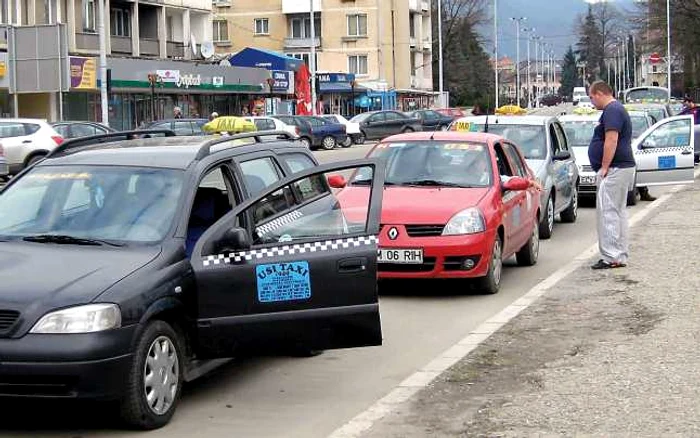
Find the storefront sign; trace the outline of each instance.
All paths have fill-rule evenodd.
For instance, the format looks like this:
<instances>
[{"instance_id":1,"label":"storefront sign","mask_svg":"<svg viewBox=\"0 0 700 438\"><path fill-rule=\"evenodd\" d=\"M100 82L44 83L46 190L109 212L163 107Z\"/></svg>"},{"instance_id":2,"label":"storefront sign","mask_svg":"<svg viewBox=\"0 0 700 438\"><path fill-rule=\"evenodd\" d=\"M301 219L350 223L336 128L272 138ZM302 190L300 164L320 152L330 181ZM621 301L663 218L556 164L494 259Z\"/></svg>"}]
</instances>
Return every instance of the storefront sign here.
<instances>
[{"instance_id":1,"label":"storefront sign","mask_svg":"<svg viewBox=\"0 0 700 438\"><path fill-rule=\"evenodd\" d=\"M93 90L97 89L96 58L79 57L71 56L70 59L70 69L71 89L89 90Z\"/></svg>"},{"instance_id":2,"label":"storefront sign","mask_svg":"<svg viewBox=\"0 0 700 438\"><path fill-rule=\"evenodd\" d=\"M287 92L290 86L290 72L286 71L272 71L272 78L274 79L274 83L271 90L278 92Z\"/></svg>"},{"instance_id":3,"label":"storefront sign","mask_svg":"<svg viewBox=\"0 0 700 438\"><path fill-rule=\"evenodd\" d=\"M180 76L180 70L156 70L156 74L160 77L163 83L178 83Z\"/></svg>"},{"instance_id":4,"label":"storefront sign","mask_svg":"<svg viewBox=\"0 0 700 438\"><path fill-rule=\"evenodd\" d=\"M215 87L223 87L224 83L224 77L222 76L216 76L212 77L212 85Z\"/></svg>"},{"instance_id":5,"label":"storefront sign","mask_svg":"<svg viewBox=\"0 0 700 438\"><path fill-rule=\"evenodd\" d=\"M193 87L199 87L202 83L201 79L201 75L186 74L180 76L177 82L177 86L186 88Z\"/></svg>"},{"instance_id":6,"label":"storefront sign","mask_svg":"<svg viewBox=\"0 0 700 438\"><path fill-rule=\"evenodd\" d=\"M351 73L322 73L317 75L319 83L350 83L355 79L355 75Z\"/></svg>"}]
</instances>

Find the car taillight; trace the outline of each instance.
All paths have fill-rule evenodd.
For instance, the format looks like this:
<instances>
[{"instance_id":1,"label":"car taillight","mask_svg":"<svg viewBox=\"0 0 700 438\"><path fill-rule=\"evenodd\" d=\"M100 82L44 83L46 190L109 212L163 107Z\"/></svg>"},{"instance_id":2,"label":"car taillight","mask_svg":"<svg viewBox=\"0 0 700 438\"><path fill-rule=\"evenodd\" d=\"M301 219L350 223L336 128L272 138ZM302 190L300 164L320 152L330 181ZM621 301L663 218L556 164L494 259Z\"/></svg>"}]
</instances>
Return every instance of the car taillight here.
<instances>
[{"instance_id":1,"label":"car taillight","mask_svg":"<svg viewBox=\"0 0 700 438\"><path fill-rule=\"evenodd\" d=\"M298 126L295 126L295 132L298 137L300 134L300 130Z\"/></svg>"},{"instance_id":2,"label":"car taillight","mask_svg":"<svg viewBox=\"0 0 700 438\"><path fill-rule=\"evenodd\" d=\"M62 136L58 135L53 135L51 137L57 145L61 145L63 143L64 139Z\"/></svg>"}]
</instances>

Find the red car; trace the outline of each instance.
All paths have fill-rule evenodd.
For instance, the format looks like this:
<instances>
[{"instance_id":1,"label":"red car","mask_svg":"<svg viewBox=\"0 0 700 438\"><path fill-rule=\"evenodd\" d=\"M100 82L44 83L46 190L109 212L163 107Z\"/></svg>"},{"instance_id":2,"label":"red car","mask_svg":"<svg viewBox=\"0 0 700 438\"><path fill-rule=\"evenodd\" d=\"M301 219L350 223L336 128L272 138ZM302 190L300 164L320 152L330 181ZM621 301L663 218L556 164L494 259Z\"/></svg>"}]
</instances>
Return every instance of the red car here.
<instances>
[{"instance_id":1,"label":"red car","mask_svg":"<svg viewBox=\"0 0 700 438\"><path fill-rule=\"evenodd\" d=\"M496 293L500 286L503 260L515 254L519 265L535 265L539 251L539 190L533 182L534 178L517 147L502 137L490 134L463 132L425 132L392 136L379 143L369 152L368 157L386 160L386 174L379 239L379 279L458 278L474 278L484 293ZM371 176L359 172L352 175L347 183L339 176L330 177L331 186L344 188L337 195L344 208L360 205L367 199L367 184Z\"/></svg>"},{"instance_id":2,"label":"red car","mask_svg":"<svg viewBox=\"0 0 700 438\"><path fill-rule=\"evenodd\" d=\"M462 109L458 108L441 108L439 109L435 109L435 111L445 116L448 116L453 118L454 119L464 117L470 115Z\"/></svg>"}]
</instances>

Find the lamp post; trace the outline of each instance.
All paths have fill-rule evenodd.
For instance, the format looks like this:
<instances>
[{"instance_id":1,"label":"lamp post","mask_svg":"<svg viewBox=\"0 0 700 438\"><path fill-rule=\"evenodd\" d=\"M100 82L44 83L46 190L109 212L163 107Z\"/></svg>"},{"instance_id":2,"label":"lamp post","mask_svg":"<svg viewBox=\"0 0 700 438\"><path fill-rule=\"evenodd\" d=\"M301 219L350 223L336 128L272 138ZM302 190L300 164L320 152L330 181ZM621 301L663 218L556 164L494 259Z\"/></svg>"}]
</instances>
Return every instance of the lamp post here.
<instances>
[{"instance_id":1,"label":"lamp post","mask_svg":"<svg viewBox=\"0 0 700 438\"><path fill-rule=\"evenodd\" d=\"M309 62L311 78L311 91L312 115L317 115L316 74L316 68L317 70L316 62L315 33L315 14L313 0L309 0L310 8L310 34L311 39L310 44L310 55Z\"/></svg>"},{"instance_id":2,"label":"lamp post","mask_svg":"<svg viewBox=\"0 0 700 438\"><path fill-rule=\"evenodd\" d=\"M351 87L352 103L352 110L351 117L354 117L356 112L355 95L355 88L357 83L355 79L353 79L350 83Z\"/></svg>"},{"instance_id":3,"label":"lamp post","mask_svg":"<svg viewBox=\"0 0 700 438\"><path fill-rule=\"evenodd\" d=\"M437 0L438 16L438 29L439 67L439 83L440 103L440 107L443 108L450 104L444 101L444 84L443 61L443 49L442 26L442 0Z\"/></svg>"},{"instance_id":4,"label":"lamp post","mask_svg":"<svg viewBox=\"0 0 700 438\"><path fill-rule=\"evenodd\" d=\"M106 41L105 20L105 0L98 0L98 12L99 16L98 21L99 53L100 67L99 69L100 77L101 113L102 123L108 126L109 123L108 118L108 104L107 81Z\"/></svg>"},{"instance_id":5,"label":"lamp post","mask_svg":"<svg viewBox=\"0 0 700 438\"><path fill-rule=\"evenodd\" d=\"M671 61L671 43L670 20L670 0L666 0L667 24L667 79L668 99L671 99L672 76Z\"/></svg>"},{"instance_id":6,"label":"lamp post","mask_svg":"<svg viewBox=\"0 0 700 438\"><path fill-rule=\"evenodd\" d=\"M152 117L152 121L157 121L156 106L156 101L155 94L156 86L162 86L163 82L161 77L156 73L149 73L147 77L148 77L148 81L150 85L151 91L151 101Z\"/></svg>"},{"instance_id":7,"label":"lamp post","mask_svg":"<svg viewBox=\"0 0 700 438\"><path fill-rule=\"evenodd\" d=\"M498 43L498 19L497 15L498 9L497 5L499 0L494 0L494 48L495 70L495 106L494 110L499 107L499 80Z\"/></svg>"},{"instance_id":8,"label":"lamp post","mask_svg":"<svg viewBox=\"0 0 700 438\"><path fill-rule=\"evenodd\" d=\"M524 30L528 35L527 42L527 59L526 64L527 78L526 82L527 86L527 99L528 105L527 103L528 108L532 108L532 101L531 82L530 55L531 57L530 50L530 43L534 36L535 28L528 28Z\"/></svg>"},{"instance_id":9,"label":"lamp post","mask_svg":"<svg viewBox=\"0 0 700 438\"><path fill-rule=\"evenodd\" d=\"M521 23L528 19L525 17L511 17L511 21L515 22L516 26L516 98L518 107L520 105L521 97L520 61L520 29Z\"/></svg>"}]
</instances>

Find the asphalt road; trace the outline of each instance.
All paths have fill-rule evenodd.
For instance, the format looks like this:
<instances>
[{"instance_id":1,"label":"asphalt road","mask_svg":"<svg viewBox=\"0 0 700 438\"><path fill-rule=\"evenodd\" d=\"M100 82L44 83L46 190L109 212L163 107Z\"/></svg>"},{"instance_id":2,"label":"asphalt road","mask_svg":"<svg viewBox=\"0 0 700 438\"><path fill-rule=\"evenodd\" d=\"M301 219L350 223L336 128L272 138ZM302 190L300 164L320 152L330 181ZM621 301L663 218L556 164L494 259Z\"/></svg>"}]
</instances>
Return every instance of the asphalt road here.
<instances>
[{"instance_id":1,"label":"asphalt road","mask_svg":"<svg viewBox=\"0 0 700 438\"><path fill-rule=\"evenodd\" d=\"M471 293L463 282L416 282L380 288L384 343L381 347L331 351L312 358L266 357L233 361L207 376L186 386L181 404L171 424L165 428L148 433L149 437L178 437L203 436L211 438L236 436L245 437L324 437L387 393L397 384L463 337L481 323L527 292L530 288L576 256L595 241L595 219L593 206L584 204L576 224L556 224L553 239L542 242L539 262L535 267L519 268L511 261L504 271L502 289L498 295L484 296ZM0 436L101 437L134 437L139 433L121 430L109 420L110 405L63 403L13 403L0 404L3 414ZM316 152L321 162L363 157L370 146ZM663 192L657 188L651 192L657 196ZM646 205L641 202L631 213Z\"/></svg>"}]
</instances>

